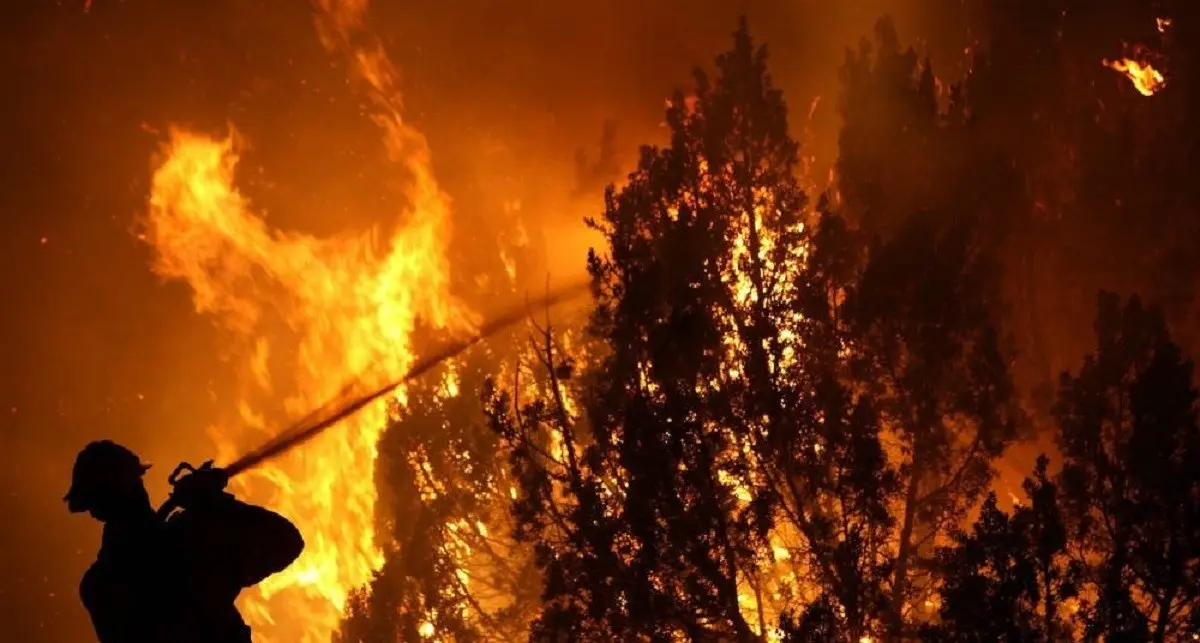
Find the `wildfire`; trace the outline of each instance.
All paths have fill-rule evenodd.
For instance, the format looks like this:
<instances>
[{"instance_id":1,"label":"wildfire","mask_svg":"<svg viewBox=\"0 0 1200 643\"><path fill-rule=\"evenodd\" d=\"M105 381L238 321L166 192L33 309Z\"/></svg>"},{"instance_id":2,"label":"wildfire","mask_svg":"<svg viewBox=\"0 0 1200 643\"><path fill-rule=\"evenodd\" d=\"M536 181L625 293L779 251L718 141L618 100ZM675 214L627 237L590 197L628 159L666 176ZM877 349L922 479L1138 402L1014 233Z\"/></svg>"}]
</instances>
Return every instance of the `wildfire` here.
<instances>
[{"instance_id":1,"label":"wildfire","mask_svg":"<svg viewBox=\"0 0 1200 643\"><path fill-rule=\"evenodd\" d=\"M1131 58L1125 58L1116 61L1104 60L1104 65L1124 74L1129 78L1138 92L1148 97L1153 95L1165 86L1166 80L1162 73L1146 62L1140 62Z\"/></svg>"},{"instance_id":2,"label":"wildfire","mask_svg":"<svg viewBox=\"0 0 1200 643\"><path fill-rule=\"evenodd\" d=\"M403 372L411 362L410 334L418 319L444 328L462 313L449 296L445 246L449 232L449 202L434 179L424 138L402 120L394 72L381 48L365 50L350 46L350 29L361 28L364 0L318 2L320 37L329 48L347 53L354 72L366 81L389 157L408 179L408 209L397 214L403 223L385 240L375 230L322 238L270 228L234 185L239 143L236 134L222 140L174 128L154 175L144 238L153 248L156 273L189 284L197 311L215 316L237 340L230 353L242 359L244 393L237 406L239 421L213 428L219 461L227 462L280 427L273 422L300 415L334 396L346 381L365 374L389 379ZM306 553L288 571L270 579L242 598L241 608L260 641L326 643L337 629L350 591L369 582L384 560L375 540L376 492L374 471L377 441L387 422L385 403L368 409L284 458L233 480L238 495L265 504L294 520L307 540Z\"/></svg>"}]
</instances>

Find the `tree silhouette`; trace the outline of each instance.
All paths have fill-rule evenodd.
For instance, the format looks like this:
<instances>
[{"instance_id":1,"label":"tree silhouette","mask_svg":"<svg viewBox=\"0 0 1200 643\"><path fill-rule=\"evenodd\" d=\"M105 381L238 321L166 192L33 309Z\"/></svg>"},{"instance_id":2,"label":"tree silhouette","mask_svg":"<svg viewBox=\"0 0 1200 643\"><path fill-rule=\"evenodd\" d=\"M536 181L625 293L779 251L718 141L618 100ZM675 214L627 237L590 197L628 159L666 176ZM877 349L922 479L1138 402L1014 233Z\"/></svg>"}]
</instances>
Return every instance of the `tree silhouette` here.
<instances>
[{"instance_id":1,"label":"tree silhouette","mask_svg":"<svg viewBox=\"0 0 1200 643\"><path fill-rule=\"evenodd\" d=\"M749 476L729 416L735 412L734 398L719 388L732 378L722 364L729 309L733 304L729 274L736 224L753 214L756 187L774 191L772 179L787 171L796 148L787 138L783 104L765 76L762 53L755 53L743 24L732 52L719 57L717 83L698 70L694 98L677 93L666 117L674 135L668 149L644 148L639 166L620 195L609 189L605 218L591 223L609 239L609 256L592 255L589 265L600 297L589 331L608 348L586 403L592 442L579 460L567 448L566 477L575 500L570 531L581 545L568 546L587 569L567 577L551 572L546 591L553 607L556 593L584 597L590 620L618 636L723 635L746 641L754 636L739 602L739 584L754 574L756 545L763 542L771 522L765 501L755 498L739 508L737 486ZM797 218L804 196L786 184L781 192L771 192L777 214L763 217L762 225L778 229ZM596 517L604 479L611 477L620 488L612 502L619 525ZM624 581L601 593L602 583L572 588L598 570L614 570ZM546 628L564 632L563 613L550 609L541 620ZM564 439L575 435L569 422L559 422ZM749 245L760 243L751 231Z\"/></svg>"},{"instance_id":2,"label":"tree silhouette","mask_svg":"<svg viewBox=\"0 0 1200 643\"><path fill-rule=\"evenodd\" d=\"M849 642L880 633L885 613L895 637L902 633L919 551L984 494L991 479L990 463L1016 435L1018 420L1000 338L991 318L995 269L975 244L975 218L948 219L896 211L895 234L870 246L821 200L816 219L805 222L806 201L795 179L797 145L787 136L786 107L765 69L765 52L754 49L743 23L731 51L717 58L717 79L697 71L694 96L676 95L666 117L673 132L669 148L644 148L639 166L621 192L609 190L605 215L593 224L608 240L608 252L589 259L598 301L588 332L601 347L587 388L578 391L585 415L565 409L552 336L542 337L545 396L513 414L511 397L499 395L492 406L493 425L514 449L514 467L525 488L516 508L523 535L536 545L546 578L543 612L535 629L546 640L606 631L633 638L675 635L751 639L779 622L788 637L828 635ZM780 595L785 614L771 613L765 595ZM889 455L880 438L897 439L902 449ZM779 583L779 566L790 567L792 583ZM899 532L889 508L900 501Z\"/></svg>"},{"instance_id":3,"label":"tree silhouette","mask_svg":"<svg viewBox=\"0 0 1200 643\"><path fill-rule=\"evenodd\" d=\"M1058 404L1059 442L1064 462L1058 483L1047 474L1048 460L1043 457L1025 486L1027 502L1016 508L1011 517L998 510L994 494L987 500L971 533L955 535L956 545L939 551L940 623L923 628L923 636L930 641L1061 641L1185 641L1196 635L1197 503L1200 496L1196 470L1198 437L1192 365L1171 341L1161 310L1144 307L1136 297L1124 303L1113 293L1101 293L1096 324L1098 346L1075 375L1064 375Z\"/></svg>"},{"instance_id":4,"label":"tree silhouette","mask_svg":"<svg viewBox=\"0 0 1200 643\"><path fill-rule=\"evenodd\" d=\"M1060 513L1058 489L1047 473L1049 461L1044 456L1039 459L1032 478L1025 480L1026 503L1020 504L1010 515L999 510L995 493L988 496L970 533L956 533L954 545L940 550L936 564L943 580L939 590L939 624L924 628L923 639L934 642L1003 641L1011 643L1046 643L1071 639L1072 635L1066 604L1076 598L1081 569L1068 560L1068 534Z\"/></svg>"},{"instance_id":5,"label":"tree silhouette","mask_svg":"<svg viewBox=\"0 0 1200 643\"><path fill-rule=\"evenodd\" d=\"M829 599L845 609L838 630L863 633L881 598L879 556L889 526L884 503L892 486L870 404L856 403L843 384L838 302L856 270L855 246L840 219L828 214L810 228L804 225L805 198L796 181L797 145L787 134L786 107L765 69L766 51L754 48L743 22L731 51L718 57L716 79L697 71L693 97L677 93L666 116L673 133L669 148L644 148L639 166L621 192L609 189L605 217L591 223L608 239L607 253L589 258L598 301L588 332L603 348L582 398L586 416L563 409L552 338L543 337L547 397L511 414L512 399L501 396L493 407L494 426L514 445L514 465L526 489L515 509L524 534L535 541L546 576L546 608L534 629L539 637L556 640L602 632L621 638L677 636L753 640L779 621L765 597L798 593L800 578L783 584L770 571L782 565L829 584ZM547 452L554 439L566 445L561 454Z\"/></svg>"},{"instance_id":6,"label":"tree silhouette","mask_svg":"<svg viewBox=\"0 0 1200 643\"><path fill-rule=\"evenodd\" d=\"M844 123L839 133L839 153L837 164L839 193L850 216L865 229L884 236L894 233L907 217L915 212L941 209L941 200L948 191L942 187L949 166L945 161L945 148L952 139L942 131L943 117L939 110L937 90L931 64L919 60L913 49L902 50L892 18L885 16L877 22L873 40L863 40L855 51L848 48L841 71L841 91L838 107Z\"/></svg>"},{"instance_id":7,"label":"tree silhouette","mask_svg":"<svg viewBox=\"0 0 1200 643\"><path fill-rule=\"evenodd\" d=\"M1136 297L1123 304L1115 294L1101 293L1096 324L1097 348L1075 376L1064 375L1058 407L1060 449L1064 457L1063 488L1074 537L1082 543L1079 560L1090 568L1086 621L1090 640L1155 641L1179 640L1187 633L1200 596L1197 574L1200 557L1200 435L1196 420L1196 392L1192 384L1193 367L1170 338L1161 310L1144 307Z\"/></svg>"},{"instance_id":8,"label":"tree silhouette","mask_svg":"<svg viewBox=\"0 0 1200 643\"><path fill-rule=\"evenodd\" d=\"M507 470L495 456L500 450L496 434L488 429L479 401L494 365L504 359L503 353L483 347L407 390L407 405L395 407L393 424L380 443L380 487L386 509L378 518L382 531L378 539L386 555L384 565L370 586L353 595L340 640L367 643L375 641L416 640L431 634L461 642L517 638L526 627L539 600L529 589L533 564L506 531ZM502 348L514 344L501 338L493 344Z\"/></svg>"},{"instance_id":9,"label":"tree silhouette","mask_svg":"<svg viewBox=\"0 0 1200 643\"><path fill-rule=\"evenodd\" d=\"M801 336L803 348L795 364L793 399L780 421L773 422L761 458L779 498L781 515L801 538L814 583L821 589L819 595L796 613L788 615L782 627L788 640L856 641L879 633L880 615L887 611L888 598L885 590L891 576L893 557L889 546L896 523L888 509L898 490L898 474L882 447L880 417L873 399L854 392L845 352L851 340L842 305L860 273L865 249L857 235L838 217L824 211L808 242L810 252L803 275L807 290L802 297L805 322Z\"/></svg>"},{"instance_id":10,"label":"tree silhouette","mask_svg":"<svg viewBox=\"0 0 1200 643\"><path fill-rule=\"evenodd\" d=\"M933 543L938 534L964 517L966 511L987 491L993 475L991 464L1017 436L1021 421L1008 370L1008 360L991 312L995 282L994 265L973 244L972 220L965 216L939 229L937 216L919 215L909 219L893 240L875 244L868 264L846 305L853 332L852 350L860 385L871 397L897 445L902 492L897 553L891 588L890 638L900 638L912 589L911 576L920 549Z\"/></svg>"}]
</instances>

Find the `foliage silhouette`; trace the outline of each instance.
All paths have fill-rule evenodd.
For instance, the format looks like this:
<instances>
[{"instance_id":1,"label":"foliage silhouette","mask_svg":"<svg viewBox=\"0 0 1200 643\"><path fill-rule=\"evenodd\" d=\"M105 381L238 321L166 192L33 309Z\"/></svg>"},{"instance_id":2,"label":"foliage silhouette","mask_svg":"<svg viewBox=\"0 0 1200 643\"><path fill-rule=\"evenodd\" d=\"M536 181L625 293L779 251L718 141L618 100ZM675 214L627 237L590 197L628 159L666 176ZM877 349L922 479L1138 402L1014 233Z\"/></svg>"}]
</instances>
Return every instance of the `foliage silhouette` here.
<instances>
[{"instance_id":1,"label":"foliage silhouette","mask_svg":"<svg viewBox=\"0 0 1200 643\"><path fill-rule=\"evenodd\" d=\"M970 533L956 533L954 546L942 548L938 557L938 568L943 577L939 592L939 624L924 627L924 639L935 642L998 641L1033 643L1068 640L1071 632L1062 614L1066 604L1076 597L1082 571L1077 565L1068 561L1067 529L1062 520L1057 486L1048 475L1049 460L1043 456L1039 459L1033 476L1025 481L1026 500L1009 515L998 509L995 493L988 496Z\"/></svg>"},{"instance_id":2,"label":"foliage silhouette","mask_svg":"<svg viewBox=\"0 0 1200 643\"><path fill-rule=\"evenodd\" d=\"M1193 366L1170 339L1162 312L1133 298L1123 305L1115 294L1101 293L1096 324L1097 348L1075 376L1064 375L1058 407L1059 441L1064 460L1062 479L1072 534L1082 551L1078 561L1090 570L1085 618L1089 639L1156 641L1181 639L1200 598L1197 574L1200 557L1200 428L1197 424Z\"/></svg>"}]
</instances>

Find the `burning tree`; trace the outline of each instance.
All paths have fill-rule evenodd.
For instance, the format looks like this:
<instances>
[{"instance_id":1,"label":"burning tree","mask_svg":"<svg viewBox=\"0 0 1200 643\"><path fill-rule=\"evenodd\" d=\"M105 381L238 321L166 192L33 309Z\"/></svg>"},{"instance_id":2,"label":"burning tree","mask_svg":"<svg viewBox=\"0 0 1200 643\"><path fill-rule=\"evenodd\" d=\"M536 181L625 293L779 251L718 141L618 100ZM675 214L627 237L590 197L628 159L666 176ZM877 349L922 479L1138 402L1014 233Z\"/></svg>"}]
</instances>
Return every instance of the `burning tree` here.
<instances>
[{"instance_id":1,"label":"burning tree","mask_svg":"<svg viewBox=\"0 0 1200 643\"><path fill-rule=\"evenodd\" d=\"M934 229L926 217L903 222L895 239L869 246L821 201L814 221L796 179L798 145L787 135L785 104L766 71L764 49L755 49L743 25L730 52L718 57L716 79L697 71L695 96L676 95L666 116L673 135L667 148L647 148L624 190L609 190L605 216L591 223L605 235L609 252L589 259L599 302L589 327L595 358L584 385L563 382L553 337L543 337L544 396L516 409L511 396L497 395L491 410L492 424L513 448L513 465L523 489L516 510L522 536L535 544L546 577L544 609L534 631L547 640L609 631L620 637L719 636L742 640L771 635L805 639L819 632L850 642L881 633L883 616L891 613L891 631L901 634L918 547L969 508L990 483L990 463L1015 436L1017 420L999 335L989 316L990 265L974 248L970 223Z\"/></svg>"},{"instance_id":2,"label":"burning tree","mask_svg":"<svg viewBox=\"0 0 1200 643\"><path fill-rule=\"evenodd\" d=\"M490 431L481 401L490 390L489 377L517 369L529 352L519 332L502 332L412 384L391 408L389 423L379 443L380 467L376 482L384 501L377 517L378 540L385 545L385 563L370 583L353 594L338 640L357 643L427 639L462 641L517 640L523 637L539 604L538 577L527 548L513 539L508 505L518 483L510 477L496 432ZM489 301L511 301L523 295L521 279L541 268L539 251L519 234L503 233L522 228L507 209L497 212L468 192L458 203L480 218L455 238L449 251L456 269L454 286L471 310L487 311ZM445 332L428 326L415 332L416 344L441 347L448 339ZM507 391L510 378L500 376Z\"/></svg>"},{"instance_id":3,"label":"burning tree","mask_svg":"<svg viewBox=\"0 0 1200 643\"><path fill-rule=\"evenodd\" d=\"M514 466L524 484L516 513L526 538L534 542L546 577L544 610L534 629L537 638L575 637L606 632L618 638L721 635L747 641L767 626L761 594L770 557L774 502L754 456L770 419L759 414L772 392L755 392L749 380L774 380L784 365L769 362L763 339L779 339L780 327L797 325L798 317L775 307L795 294L790 274L802 258L804 197L794 182L796 145L787 137L785 107L765 71L765 53L755 50L743 25L732 51L718 58L716 82L698 70L694 97L677 93L666 116L673 135L668 149L644 148L639 168L619 194L610 188L604 218L590 223L609 241L609 256L592 255L589 264L599 300L588 331L602 349L582 400L583 413L572 412L548 338L544 361L550 395L511 413L509 399L501 395L493 405L493 423L514 447ZM756 616L747 617L745 595L760 595ZM556 450L536 446L557 443Z\"/></svg>"},{"instance_id":4,"label":"burning tree","mask_svg":"<svg viewBox=\"0 0 1200 643\"><path fill-rule=\"evenodd\" d=\"M370 585L354 595L340 639L362 643L437 637L454 641L515 640L526 627L538 598L527 589L532 583L528 557L509 536L505 503L510 485L494 433L487 429L479 402L487 376L505 356L495 350L480 349L441 369L425 382L406 391L407 405L393 408L394 419L380 444L379 487L384 490L387 510L379 517L380 541L386 543L384 566Z\"/></svg>"}]
</instances>

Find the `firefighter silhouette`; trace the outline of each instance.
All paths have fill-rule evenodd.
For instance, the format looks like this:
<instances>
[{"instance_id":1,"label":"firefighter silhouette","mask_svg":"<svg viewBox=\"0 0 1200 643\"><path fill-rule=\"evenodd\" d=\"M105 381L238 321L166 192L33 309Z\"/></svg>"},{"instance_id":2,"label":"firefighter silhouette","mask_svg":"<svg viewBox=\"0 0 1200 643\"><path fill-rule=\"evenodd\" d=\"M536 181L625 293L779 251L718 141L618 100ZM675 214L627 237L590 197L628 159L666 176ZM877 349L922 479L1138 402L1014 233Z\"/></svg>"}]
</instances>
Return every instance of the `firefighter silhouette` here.
<instances>
[{"instance_id":1,"label":"firefighter silhouette","mask_svg":"<svg viewBox=\"0 0 1200 643\"><path fill-rule=\"evenodd\" d=\"M250 630L233 604L241 591L288 567L302 552L305 543L296 527L286 519L263 508L241 502L224 490L228 479L222 470L204 466L179 480L168 504L156 511L151 504L142 478L148 467L130 450L106 439L88 444L76 458L70 489L65 498L71 513L89 513L104 525L102 543L96 560L81 580L80 593L100 643L250 643Z\"/></svg>"}]
</instances>

